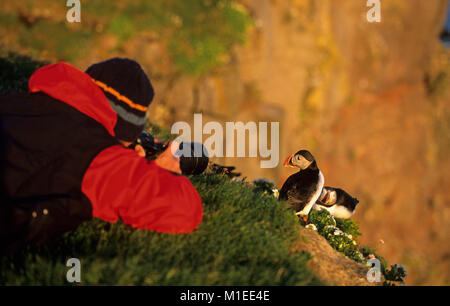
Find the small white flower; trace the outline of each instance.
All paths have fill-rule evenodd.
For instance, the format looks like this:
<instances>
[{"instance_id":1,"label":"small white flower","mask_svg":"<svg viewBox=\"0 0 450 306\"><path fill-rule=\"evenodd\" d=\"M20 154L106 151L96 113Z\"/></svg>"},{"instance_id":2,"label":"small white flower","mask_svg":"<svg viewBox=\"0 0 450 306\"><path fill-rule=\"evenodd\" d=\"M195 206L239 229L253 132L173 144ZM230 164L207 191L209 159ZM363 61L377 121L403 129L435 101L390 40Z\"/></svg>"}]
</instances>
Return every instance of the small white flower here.
<instances>
[{"instance_id":1,"label":"small white flower","mask_svg":"<svg viewBox=\"0 0 450 306\"><path fill-rule=\"evenodd\" d=\"M273 190L272 188L273 196L277 198L279 197L279 190L275 188Z\"/></svg>"},{"instance_id":2,"label":"small white flower","mask_svg":"<svg viewBox=\"0 0 450 306\"><path fill-rule=\"evenodd\" d=\"M317 227L313 224L311 223L307 225L306 224L305 228L315 230L313 231L317 231Z\"/></svg>"},{"instance_id":3,"label":"small white flower","mask_svg":"<svg viewBox=\"0 0 450 306\"><path fill-rule=\"evenodd\" d=\"M345 234L346 237L352 240L353 238L351 234Z\"/></svg>"},{"instance_id":4,"label":"small white flower","mask_svg":"<svg viewBox=\"0 0 450 306\"><path fill-rule=\"evenodd\" d=\"M334 235L337 236L339 236L344 234L341 230L337 229L334 231Z\"/></svg>"}]
</instances>

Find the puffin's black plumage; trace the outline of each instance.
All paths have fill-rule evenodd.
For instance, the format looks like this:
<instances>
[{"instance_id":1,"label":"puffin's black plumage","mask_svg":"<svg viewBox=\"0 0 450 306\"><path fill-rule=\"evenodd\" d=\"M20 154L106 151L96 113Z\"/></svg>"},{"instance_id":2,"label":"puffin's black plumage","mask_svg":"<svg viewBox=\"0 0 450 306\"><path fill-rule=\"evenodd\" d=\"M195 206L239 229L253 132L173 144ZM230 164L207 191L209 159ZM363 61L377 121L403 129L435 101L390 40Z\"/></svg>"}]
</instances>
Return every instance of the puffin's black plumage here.
<instances>
[{"instance_id":1,"label":"puffin's black plumage","mask_svg":"<svg viewBox=\"0 0 450 306\"><path fill-rule=\"evenodd\" d=\"M284 165L287 166L296 167L300 168L300 171L290 176L283 185L280 191L279 199L284 200L291 204L292 209L296 211L296 213L304 217L308 215L310 210L317 200L321 193L324 181L323 176L319 169L315 160L311 153L305 150L300 150L295 154L287 158Z\"/></svg>"},{"instance_id":2,"label":"puffin's black plumage","mask_svg":"<svg viewBox=\"0 0 450 306\"><path fill-rule=\"evenodd\" d=\"M291 203L293 209L297 212L302 210L311 199L312 195L316 192L317 187L317 183L319 180L319 171L316 167L316 169L307 169L296 173L290 176L283 185L280 191L279 199L285 200Z\"/></svg>"},{"instance_id":3,"label":"puffin's black plumage","mask_svg":"<svg viewBox=\"0 0 450 306\"><path fill-rule=\"evenodd\" d=\"M345 191L339 188L329 187L331 186L324 186L321 195L317 201L315 209L319 209L323 208L328 210L331 214L337 217L345 218L349 218L354 212L359 201L359 200L353 197Z\"/></svg>"}]
</instances>

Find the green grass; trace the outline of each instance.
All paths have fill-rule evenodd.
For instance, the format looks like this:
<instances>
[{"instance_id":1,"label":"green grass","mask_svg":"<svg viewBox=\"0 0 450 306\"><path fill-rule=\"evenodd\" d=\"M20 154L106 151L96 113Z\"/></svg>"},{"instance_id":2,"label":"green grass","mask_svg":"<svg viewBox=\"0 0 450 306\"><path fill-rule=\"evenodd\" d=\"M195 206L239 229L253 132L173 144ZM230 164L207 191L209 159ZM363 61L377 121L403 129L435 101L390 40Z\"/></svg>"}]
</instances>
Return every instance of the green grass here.
<instances>
[{"instance_id":1,"label":"green grass","mask_svg":"<svg viewBox=\"0 0 450 306\"><path fill-rule=\"evenodd\" d=\"M66 274L69 268L64 265L69 258L80 258L82 285L102 284L121 285L316 285L321 284L305 266L309 256L304 253L291 253L291 249L299 239L297 219L284 203L278 202L274 197L261 193L249 185L234 182L225 177L214 174L206 174L190 178L202 197L204 205L204 218L200 226L192 233L182 235L164 234L143 230L135 230L122 223L112 224L97 220L86 222L73 232L65 234L62 239L40 249L28 249L11 257L1 258L0 285L67 285Z\"/></svg>"}]
</instances>

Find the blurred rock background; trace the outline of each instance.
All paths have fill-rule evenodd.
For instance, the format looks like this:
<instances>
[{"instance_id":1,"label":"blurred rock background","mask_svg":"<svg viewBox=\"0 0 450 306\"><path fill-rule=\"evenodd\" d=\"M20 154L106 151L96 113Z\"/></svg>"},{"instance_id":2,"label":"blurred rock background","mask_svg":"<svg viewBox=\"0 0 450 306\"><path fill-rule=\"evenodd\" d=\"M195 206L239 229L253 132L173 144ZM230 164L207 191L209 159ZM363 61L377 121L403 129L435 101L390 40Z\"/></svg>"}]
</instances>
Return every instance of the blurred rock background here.
<instances>
[{"instance_id":1,"label":"blurred rock background","mask_svg":"<svg viewBox=\"0 0 450 306\"><path fill-rule=\"evenodd\" d=\"M280 163L276 169L261 169L259 160L254 158L218 158L217 162L236 166L249 179L266 177L280 185L293 172L282 167L283 158L303 147L314 153L328 185L343 188L360 200L360 205L354 217L361 225L363 243L374 247L391 262L403 263L409 269L407 284L450 285L450 191L450 93L449 88L450 52L441 41L448 7L448 0L381 0L381 23L370 23L365 19L368 8L365 0L217 0L93 1L81 3L81 24L71 24L66 21L65 1L42 0L38 1L0 1L0 53L14 52L49 61L66 61L84 70L91 63L113 56L125 56L138 60L151 77L156 89L156 96L148 115L151 121L169 129L174 121L192 122L194 113L203 113L203 121L257 121L280 122Z\"/></svg>"}]
</instances>

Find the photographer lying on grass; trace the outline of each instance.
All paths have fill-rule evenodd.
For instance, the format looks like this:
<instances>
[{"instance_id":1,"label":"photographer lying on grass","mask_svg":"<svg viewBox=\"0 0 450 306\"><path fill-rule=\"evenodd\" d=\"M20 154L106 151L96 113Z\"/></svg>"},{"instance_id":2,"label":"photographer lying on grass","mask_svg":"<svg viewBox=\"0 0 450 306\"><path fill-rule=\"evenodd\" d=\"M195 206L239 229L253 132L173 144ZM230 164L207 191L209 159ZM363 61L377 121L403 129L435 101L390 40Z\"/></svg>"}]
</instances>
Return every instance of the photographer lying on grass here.
<instances>
[{"instance_id":1,"label":"photographer lying on grass","mask_svg":"<svg viewBox=\"0 0 450 306\"><path fill-rule=\"evenodd\" d=\"M65 63L61 63L45 66L37 70L29 79L29 94L15 93L0 96L0 150L1 158L0 251L12 251L29 244L42 245L55 236L74 229L83 222L94 217L114 223L120 218L126 223L136 228L172 233L185 233L193 231L201 222L203 212L200 196L187 178L173 172L180 172L178 167L167 161L168 151L155 161L147 162L138 145L135 151L127 148L143 131L146 111L154 96L154 91L149 79L138 63L129 59L115 58L92 65L84 73ZM172 172L159 167L168 164Z\"/></svg>"}]
</instances>

